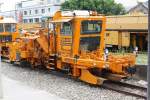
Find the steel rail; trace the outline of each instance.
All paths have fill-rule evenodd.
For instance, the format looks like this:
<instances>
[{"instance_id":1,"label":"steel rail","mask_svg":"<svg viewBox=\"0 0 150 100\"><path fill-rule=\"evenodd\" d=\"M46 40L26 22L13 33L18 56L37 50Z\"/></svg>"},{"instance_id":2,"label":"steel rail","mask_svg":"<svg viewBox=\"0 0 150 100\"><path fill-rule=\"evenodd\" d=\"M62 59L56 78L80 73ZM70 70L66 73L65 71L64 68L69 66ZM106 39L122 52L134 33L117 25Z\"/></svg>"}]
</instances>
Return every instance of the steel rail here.
<instances>
[{"instance_id":1,"label":"steel rail","mask_svg":"<svg viewBox=\"0 0 150 100\"><path fill-rule=\"evenodd\" d=\"M147 88L145 87L143 87L135 85L122 82L109 81L107 82L103 82L105 83L101 86L104 88L108 89L121 93L128 95L129 95L140 98L146 99L148 97L145 95L143 95L139 93L135 93L135 89L137 90L141 90L140 91L145 93L146 95ZM129 91L128 89L134 89L133 91Z\"/></svg>"}]
</instances>

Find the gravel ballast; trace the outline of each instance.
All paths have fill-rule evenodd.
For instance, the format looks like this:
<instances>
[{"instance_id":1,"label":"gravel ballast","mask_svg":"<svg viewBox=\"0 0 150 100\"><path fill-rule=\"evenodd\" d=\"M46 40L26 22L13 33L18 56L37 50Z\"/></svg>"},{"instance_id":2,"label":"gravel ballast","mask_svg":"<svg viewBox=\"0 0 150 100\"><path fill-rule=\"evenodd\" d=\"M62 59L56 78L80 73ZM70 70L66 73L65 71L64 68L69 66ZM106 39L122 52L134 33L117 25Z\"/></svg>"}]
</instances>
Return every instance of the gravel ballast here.
<instances>
[{"instance_id":1,"label":"gravel ballast","mask_svg":"<svg viewBox=\"0 0 150 100\"><path fill-rule=\"evenodd\" d=\"M130 96L129 96L122 94L110 90L104 89L100 87L91 86L83 82L78 81L64 77L59 76L51 74L50 73L50 72L45 71L33 70L29 68L23 68L18 66L14 66L10 64L2 62L2 74L10 78L21 82L24 83L24 84L37 89L43 90L60 97L69 100L143 100Z\"/></svg>"}]
</instances>

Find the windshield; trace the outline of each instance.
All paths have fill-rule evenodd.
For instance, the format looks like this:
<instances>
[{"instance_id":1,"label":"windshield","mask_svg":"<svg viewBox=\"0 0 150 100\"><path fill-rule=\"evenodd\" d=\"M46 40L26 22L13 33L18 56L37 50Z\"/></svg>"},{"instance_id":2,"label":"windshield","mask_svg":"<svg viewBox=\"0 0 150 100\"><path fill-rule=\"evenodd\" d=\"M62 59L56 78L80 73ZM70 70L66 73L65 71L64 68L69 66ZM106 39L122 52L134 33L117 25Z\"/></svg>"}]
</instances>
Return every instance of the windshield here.
<instances>
[{"instance_id":1,"label":"windshield","mask_svg":"<svg viewBox=\"0 0 150 100\"><path fill-rule=\"evenodd\" d=\"M82 27L81 34L91 34L100 33L102 29L101 30L102 26L102 21L97 21L94 20L90 21L83 21L82 23Z\"/></svg>"},{"instance_id":2,"label":"windshield","mask_svg":"<svg viewBox=\"0 0 150 100\"><path fill-rule=\"evenodd\" d=\"M16 30L16 24L12 24L8 23L9 24L5 24L5 32L15 32Z\"/></svg>"},{"instance_id":3,"label":"windshield","mask_svg":"<svg viewBox=\"0 0 150 100\"><path fill-rule=\"evenodd\" d=\"M80 48L81 52L82 50L89 51L93 51L98 49L100 45L100 37L98 36L96 37L81 37L80 40Z\"/></svg>"}]
</instances>

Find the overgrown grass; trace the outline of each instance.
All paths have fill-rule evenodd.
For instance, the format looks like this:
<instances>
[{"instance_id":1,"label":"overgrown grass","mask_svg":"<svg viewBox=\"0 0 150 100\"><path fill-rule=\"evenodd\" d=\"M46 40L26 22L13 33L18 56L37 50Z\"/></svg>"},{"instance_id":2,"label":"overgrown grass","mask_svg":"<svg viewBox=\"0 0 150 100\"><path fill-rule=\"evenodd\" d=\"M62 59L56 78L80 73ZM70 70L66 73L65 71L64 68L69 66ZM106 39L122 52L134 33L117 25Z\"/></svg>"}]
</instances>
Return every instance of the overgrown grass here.
<instances>
[{"instance_id":1,"label":"overgrown grass","mask_svg":"<svg viewBox=\"0 0 150 100\"><path fill-rule=\"evenodd\" d=\"M138 55L136 59L136 64L141 65L147 65L148 63L148 54L146 53L142 53L144 54L138 54Z\"/></svg>"},{"instance_id":2,"label":"overgrown grass","mask_svg":"<svg viewBox=\"0 0 150 100\"><path fill-rule=\"evenodd\" d=\"M140 54L138 54L137 58L136 56L136 64L139 65L147 65L148 61L148 54L145 52L140 52ZM121 55L125 54L126 56L127 53L122 52L124 53L113 53L111 54L117 55Z\"/></svg>"}]
</instances>

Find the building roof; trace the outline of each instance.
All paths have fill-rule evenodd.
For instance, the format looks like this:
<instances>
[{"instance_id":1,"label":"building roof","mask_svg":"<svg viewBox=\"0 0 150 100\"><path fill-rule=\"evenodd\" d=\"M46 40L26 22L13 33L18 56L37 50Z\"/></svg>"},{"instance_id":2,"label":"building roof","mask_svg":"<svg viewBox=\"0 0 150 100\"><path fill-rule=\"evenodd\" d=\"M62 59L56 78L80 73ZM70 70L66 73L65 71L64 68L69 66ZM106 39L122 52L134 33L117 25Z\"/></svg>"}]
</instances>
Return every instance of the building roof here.
<instances>
[{"instance_id":1,"label":"building roof","mask_svg":"<svg viewBox=\"0 0 150 100\"><path fill-rule=\"evenodd\" d=\"M142 9L146 9L148 14L148 1L146 2L138 2L138 4L129 10L128 13L132 12L133 11L138 8ZM140 8L141 7L143 8Z\"/></svg>"},{"instance_id":2,"label":"building roof","mask_svg":"<svg viewBox=\"0 0 150 100\"><path fill-rule=\"evenodd\" d=\"M132 16L134 15L121 15L119 16L107 16L107 27L106 25L107 30L128 30L126 31L135 30L140 30L138 31L142 30L147 31L148 29L148 16L146 15Z\"/></svg>"},{"instance_id":3,"label":"building roof","mask_svg":"<svg viewBox=\"0 0 150 100\"><path fill-rule=\"evenodd\" d=\"M146 2L144 2L143 4L147 9L148 7L148 1Z\"/></svg>"}]
</instances>

